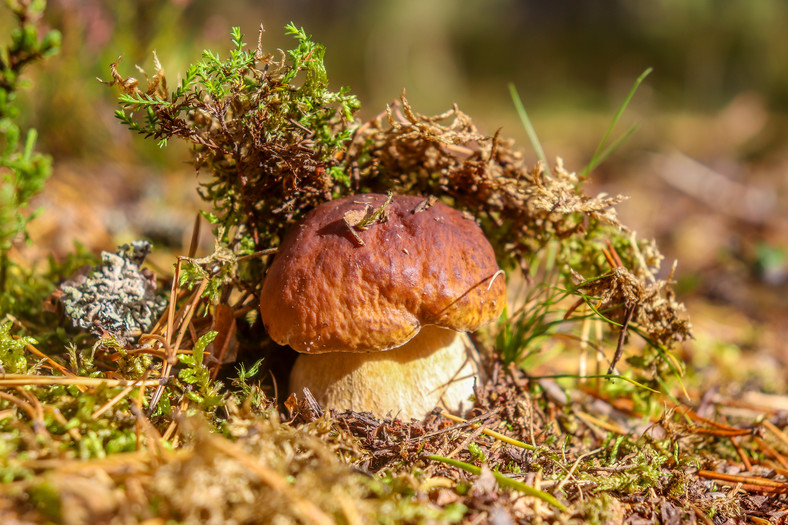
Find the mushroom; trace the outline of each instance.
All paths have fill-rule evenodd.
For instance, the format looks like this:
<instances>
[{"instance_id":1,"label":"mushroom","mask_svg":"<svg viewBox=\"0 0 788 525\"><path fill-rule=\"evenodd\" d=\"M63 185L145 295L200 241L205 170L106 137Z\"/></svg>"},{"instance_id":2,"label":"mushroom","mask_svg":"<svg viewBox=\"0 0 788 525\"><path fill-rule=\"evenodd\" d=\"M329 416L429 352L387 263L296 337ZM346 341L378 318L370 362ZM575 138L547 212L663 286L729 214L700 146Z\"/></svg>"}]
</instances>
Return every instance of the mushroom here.
<instances>
[{"instance_id":1,"label":"mushroom","mask_svg":"<svg viewBox=\"0 0 788 525\"><path fill-rule=\"evenodd\" d=\"M364 194L329 201L315 208L285 236L263 283L260 307L262 320L272 340L301 352L291 373L289 391L299 393L307 386L321 405L340 410L369 411L379 418L391 414L400 418L422 418L437 405L458 414L470 408L475 381L482 375L478 354L465 333L499 317L505 303L505 283L491 247L478 225L464 214L441 203L415 196Z\"/></svg>"}]
</instances>

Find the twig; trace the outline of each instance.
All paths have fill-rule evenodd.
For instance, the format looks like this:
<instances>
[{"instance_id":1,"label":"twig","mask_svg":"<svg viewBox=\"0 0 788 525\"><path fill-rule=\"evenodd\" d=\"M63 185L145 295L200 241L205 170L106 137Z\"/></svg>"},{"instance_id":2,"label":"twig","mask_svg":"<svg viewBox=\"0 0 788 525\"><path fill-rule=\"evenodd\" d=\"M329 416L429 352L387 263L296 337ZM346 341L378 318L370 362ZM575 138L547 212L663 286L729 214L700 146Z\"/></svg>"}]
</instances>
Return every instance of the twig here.
<instances>
[{"instance_id":1,"label":"twig","mask_svg":"<svg viewBox=\"0 0 788 525\"><path fill-rule=\"evenodd\" d=\"M0 392L0 399L3 399L12 403L23 409L27 413L31 420L31 421L35 421L37 417L35 409L27 402L17 397L10 394L4 392Z\"/></svg>"},{"instance_id":2,"label":"twig","mask_svg":"<svg viewBox=\"0 0 788 525\"><path fill-rule=\"evenodd\" d=\"M180 324L181 328L177 337L174 345L168 349L168 355L163 363L161 377L168 377L176 360L180 344L187 330L194 312L208 283L207 277L202 281L191 302L189 303L190 307L186 313L185 317ZM163 393L164 384L161 384L157 389L151 401L148 413L153 413ZM171 334L174 328L168 319L166 342L171 341ZM177 280L178 271L176 267L176 275L173 279ZM175 285L171 297L175 297ZM180 264L181 258L177 263Z\"/></svg>"},{"instance_id":3,"label":"twig","mask_svg":"<svg viewBox=\"0 0 788 525\"><path fill-rule=\"evenodd\" d=\"M562 491L564 486L568 482L579 465L582 459L595 454L605 449L601 447L581 455L575 460L572 466L567 473L565 478L560 481L555 490L555 492Z\"/></svg>"},{"instance_id":4,"label":"twig","mask_svg":"<svg viewBox=\"0 0 788 525\"><path fill-rule=\"evenodd\" d=\"M280 248L276 247L274 248L270 248L262 250L249 254L241 256L236 259L238 262L254 258L259 257L276 254Z\"/></svg>"},{"instance_id":5,"label":"twig","mask_svg":"<svg viewBox=\"0 0 788 525\"><path fill-rule=\"evenodd\" d=\"M192 258L195 256L199 243L199 238L201 222L201 216L199 212L195 216L195 220L193 226L192 235L190 241L188 253L188 257Z\"/></svg>"},{"instance_id":6,"label":"twig","mask_svg":"<svg viewBox=\"0 0 788 525\"><path fill-rule=\"evenodd\" d=\"M700 427L696 427L691 429L695 434L710 435L720 437L728 437L743 436L752 434L752 431L747 429L716 429Z\"/></svg>"},{"instance_id":7,"label":"twig","mask_svg":"<svg viewBox=\"0 0 788 525\"><path fill-rule=\"evenodd\" d=\"M768 419L763 419L762 425L769 430L784 444L788 447L788 436Z\"/></svg>"},{"instance_id":8,"label":"twig","mask_svg":"<svg viewBox=\"0 0 788 525\"><path fill-rule=\"evenodd\" d=\"M612 256L615 263L614 268L625 267L617 251L613 245L609 238L605 240L607 248Z\"/></svg>"},{"instance_id":9,"label":"twig","mask_svg":"<svg viewBox=\"0 0 788 525\"><path fill-rule=\"evenodd\" d=\"M728 474L705 470L699 470L696 474L700 477L731 483L741 483L744 490L780 493L788 493L788 483L775 481L770 479L759 477Z\"/></svg>"},{"instance_id":10,"label":"twig","mask_svg":"<svg viewBox=\"0 0 788 525\"><path fill-rule=\"evenodd\" d=\"M51 414L56 421L63 427L67 429L67 432L72 439L77 443L81 441L81 435L77 429L73 427L69 428L68 421L58 408L46 404L42 406L47 412Z\"/></svg>"},{"instance_id":11,"label":"twig","mask_svg":"<svg viewBox=\"0 0 788 525\"><path fill-rule=\"evenodd\" d=\"M608 370L608 374L613 374L615 370L615 366L620 359L623 353L623 346L626 338L628 326L631 320L637 305L635 304L631 304L626 306L625 307L625 318L620 330L619 336L615 353Z\"/></svg>"},{"instance_id":12,"label":"twig","mask_svg":"<svg viewBox=\"0 0 788 525\"><path fill-rule=\"evenodd\" d=\"M420 436L410 438L409 441L413 442L417 442L429 439L435 436L462 429L471 426L473 426L487 419L501 411L501 408L498 408L469 420L461 420L463 419L452 415L451 420L460 423L443 429L427 433ZM446 417L446 413L442 413L443 416Z\"/></svg>"},{"instance_id":13,"label":"twig","mask_svg":"<svg viewBox=\"0 0 788 525\"><path fill-rule=\"evenodd\" d=\"M41 376L21 374L7 374L2 378L0 378L0 388L5 387L43 385L83 385L87 387L100 387L98 386L113 387L138 386L141 384L145 386L157 386L162 384L162 379L157 378L153 379L139 380L110 379L76 376L69 377L51 376Z\"/></svg>"},{"instance_id":14,"label":"twig","mask_svg":"<svg viewBox=\"0 0 788 525\"><path fill-rule=\"evenodd\" d=\"M763 450L766 454L775 459L781 464L783 468L788 469L788 461L778 452L761 438L758 436L753 436L756 442Z\"/></svg>"},{"instance_id":15,"label":"twig","mask_svg":"<svg viewBox=\"0 0 788 525\"><path fill-rule=\"evenodd\" d=\"M476 440L480 434L482 434L485 429L481 426L479 426L464 439L453 450L448 453L445 457L450 458L467 448L471 442Z\"/></svg>"},{"instance_id":16,"label":"twig","mask_svg":"<svg viewBox=\"0 0 788 525\"><path fill-rule=\"evenodd\" d=\"M748 472L752 471L752 465L749 459L739 444L738 436L731 436L730 440L733 446L743 463L745 468Z\"/></svg>"},{"instance_id":17,"label":"twig","mask_svg":"<svg viewBox=\"0 0 788 525\"><path fill-rule=\"evenodd\" d=\"M95 420L102 414L106 412L131 392L135 385L131 385L126 387L119 393L94 412L90 417Z\"/></svg>"},{"instance_id":18,"label":"twig","mask_svg":"<svg viewBox=\"0 0 788 525\"><path fill-rule=\"evenodd\" d=\"M591 423L604 429L621 435L627 435L629 432L618 425L614 423L607 422L602 420L582 411L579 410L575 412L577 416L584 420L586 423Z\"/></svg>"},{"instance_id":19,"label":"twig","mask_svg":"<svg viewBox=\"0 0 788 525\"><path fill-rule=\"evenodd\" d=\"M27 344L25 347L28 351L32 353L38 357L45 359L54 369L61 373L65 376L76 377L76 375L70 370L57 362L49 356L40 351L36 347L31 344ZM79 385L78 388L81 392L85 392L85 387ZM19 339L19 336L11 336L15 339Z\"/></svg>"}]
</instances>

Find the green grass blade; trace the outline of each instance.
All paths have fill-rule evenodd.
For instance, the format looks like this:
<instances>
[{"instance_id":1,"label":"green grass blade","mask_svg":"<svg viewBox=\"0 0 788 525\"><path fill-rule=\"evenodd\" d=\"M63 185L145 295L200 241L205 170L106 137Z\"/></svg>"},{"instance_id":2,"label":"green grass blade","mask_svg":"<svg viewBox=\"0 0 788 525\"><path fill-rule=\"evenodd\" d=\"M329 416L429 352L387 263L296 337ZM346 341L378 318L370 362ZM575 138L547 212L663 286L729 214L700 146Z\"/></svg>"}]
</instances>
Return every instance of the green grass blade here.
<instances>
[{"instance_id":1,"label":"green grass blade","mask_svg":"<svg viewBox=\"0 0 788 525\"><path fill-rule=\"evenodd\" d=\"M620 137L612 144L605 149L602 153L593 157L589 163L584 169L583 174L585 176L597 167L634 134L638 127L638 125L634 124Z\"/></svg>"},{"instance_id":2,"label":"green grass blade","mask_svg":"<svg viewBox=\"0 0 788 525\"><path fill-rule=\"evenodd\" d=\"M33 154L33 150L37 139L37 129L30 129L27 134L23 157L23 162L30 162Z\"/></svg>"},{"instance_id":3,"label":"green grass blade","mask_svg":"<svg viewBox=\"0 0 788 525\"><path fill-rule=\"evenodd\" d=\"M521 122L525 129L532 146L538 158L544 165L545 169L549 171L549 165L542 147L535 130L514 84L510 82L509 87L510 94Z\"/></svg>"},{"instance_id":4,"label":"green grass blade","mask_svg":"<svg viewBox=\"0 0 788 525\"><path fill-rule=\"evenodd\" d=\"M620 323L614 321L603 314L599 309L594 306L592 301L590 297L586 295L581 295L581 297L592 311L602 319L612 325L620 327L624 326Z\"/></svg>"},{"instance_id":5,"label":"green grass blade","mask_svg":"<svg viewBox=\"0 0 788 525\"><path fill-rule=\"evenodd\" d=\"M514 489L533 497L540 499L566 513L569 509L559 501L552 495L534 488L522 482L507 477L497 472L492 471L493 475L500 486ZM427 459L442 462L461 469L476 475L481 475L481 468L464 462L431 454Z\"/></svg>"},{"instance_id":6,"label":"green grass blade","mask_svg":"<svg viewBox=\"0 0 788 525\"><path fill-rule=\"evenodd\" d=\"M600 157L611 134L629 103L640 85L653 70L650 66L638 77L629 92L613 119L604 136L593 155L591 160L585 168L581 171L582 176L586 176L604 159ZM618 147L622 141L617 141L614 147ZM625 134L626 139L631 133Z\"/></svg>"},{"instance_id":7,"label":"green grass blade","mask_svg":"<svg viewBox=\"0 0 788 525\"><path fill-rule=\"evenodd\" d=\"M592 379L596 378L607 379L620 379L639 387L657 394L661 394L662 392L649 387L635 380L620 374L605 374L587 375L565 374L556 374L554 375L530 376L530 379L564 379L568 378L579 379Z\"/></svg>"}]
</instances>

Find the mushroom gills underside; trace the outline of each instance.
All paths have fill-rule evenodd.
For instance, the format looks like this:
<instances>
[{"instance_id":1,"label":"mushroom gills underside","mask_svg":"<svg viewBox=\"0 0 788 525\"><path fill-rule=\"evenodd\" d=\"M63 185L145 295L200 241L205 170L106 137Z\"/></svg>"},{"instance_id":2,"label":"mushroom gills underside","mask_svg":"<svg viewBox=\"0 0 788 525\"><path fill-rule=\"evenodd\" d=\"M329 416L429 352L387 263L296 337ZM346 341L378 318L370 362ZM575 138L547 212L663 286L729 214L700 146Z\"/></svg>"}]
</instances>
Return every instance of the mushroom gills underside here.
<instances>
[{"instance_id":1,"label":"mushroom gills underside","mask_svg":"<svg viewBox=\"0 0 788 525\"><path fill-rule=\"evenodd\" d=\"M466 334L434 326L424 326L417 335L404 345L388 351L368 353L347 353L301 354L296 361L290 377L290 391L302 396L303 388L307 386L321 407L337 410L368 411L380 418L390 415L406 420L410 418L421 419L436 406L461 415L471 407L475 381L481 378L482 370L477 352Z\"/></svg>"}]
</instances>

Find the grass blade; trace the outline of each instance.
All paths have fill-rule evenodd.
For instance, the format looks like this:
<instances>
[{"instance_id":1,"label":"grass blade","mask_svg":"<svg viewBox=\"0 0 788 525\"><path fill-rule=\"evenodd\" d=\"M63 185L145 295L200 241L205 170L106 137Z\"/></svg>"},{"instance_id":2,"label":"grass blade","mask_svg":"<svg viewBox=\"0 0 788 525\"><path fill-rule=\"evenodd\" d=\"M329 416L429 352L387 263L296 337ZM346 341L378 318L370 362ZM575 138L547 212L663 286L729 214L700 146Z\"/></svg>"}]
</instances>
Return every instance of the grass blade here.
<instances>
[{"instance_id":1,"label":"grass blade","mask_svg":"<svg viewBox=\"0 0 788 525\"><path fill-rule=\"evenodd\" d=\"M550 494L539 490L524 483L507 477L497 472L492 471L492 474L500 486L515 489L527 495L540 499L562 511L567 512L568 508ZM464 462L431 454L427 459L442 462L461 469L476 475L481 475L481 468Z\"/></svg>"},{"instance_id":2,"label":"grass blade","mask_svg":"<svg viewBox=\"0 0 788 525\"><path fill-rule=\"evenodd\" d=\"M493 430L487 428L483 428L482 433L506 443L524 449L534 451L538 449L534 446L515 439L511 438ZM445 411L441 412L445 418L458 423L463 423L467 421L460 417L452 415ZM482 424L478 423L474 424L474 428L478 428Z\"/></svg>"},{"instance_id":3,"label":"grass blade","mask_svg":"<svg viewBox=\"0 0 788 525\"><path fill-rule=\"evenodd\" d=\"M592 171L612 154L616 150L634 134L639 125L635 124L629 128L626 132L609 146L601 153L599 155L595 155L584 169L582 174L585 176Z\"/></svg>"},{"instance_id":4,"label":"grass blade","mask_svg":"<svg viewBox=\"0 0 788 525\"><path fill-rule=\"evenodd\" d=\"M657 394L661 394L663 393L635 380L620 374L599 374L587 375L565 374L555 374L553 375L531 376L530 379L565 379L569 378L576 379L619 379L625 381L638 387L652 392Z\"/></svg>"},{"instance_id":5,"label":"grass blade","mask_svg":"<svg viewBox=\"0 0 788 525\"><path fill-rule=\"evenodd\" d=\"M582 176L587 176L593 168L599 165L603 159L612 152L612 149L605 150L605 146L613 130L617 124L626 108L640 85L653 70L650 66L638 77L629 92L627 96L619 108L605 134L598 146L587 166L581 172ZM624 140L620 140L613 144L615 150ZM628 138L635 129L631 129L624 137L624 139ZM605 152L604 157L602 156L603 150Z\"/></svg>"},{"instance_id":6,"label":"grass blade","mask_svg":"<svg viewBox=\"0 0 788 525\"><path fill-rule=\"evenodd\" d=\"M521 122L524 127L530 142L538 158L544 165L547 171L549 171L549 165L542 147L535 130L514 84L510 82L509 87L510 94Z\"/></svg>"}]
</instances>

